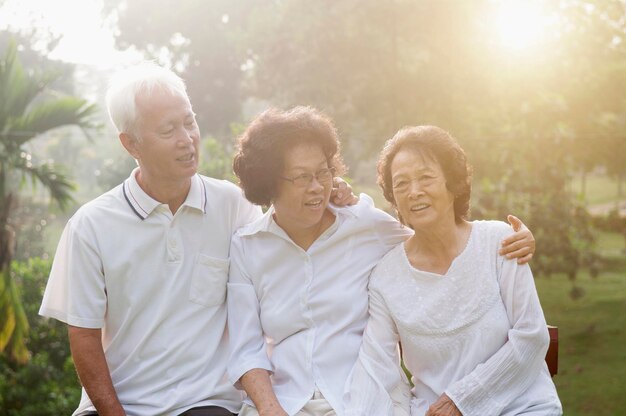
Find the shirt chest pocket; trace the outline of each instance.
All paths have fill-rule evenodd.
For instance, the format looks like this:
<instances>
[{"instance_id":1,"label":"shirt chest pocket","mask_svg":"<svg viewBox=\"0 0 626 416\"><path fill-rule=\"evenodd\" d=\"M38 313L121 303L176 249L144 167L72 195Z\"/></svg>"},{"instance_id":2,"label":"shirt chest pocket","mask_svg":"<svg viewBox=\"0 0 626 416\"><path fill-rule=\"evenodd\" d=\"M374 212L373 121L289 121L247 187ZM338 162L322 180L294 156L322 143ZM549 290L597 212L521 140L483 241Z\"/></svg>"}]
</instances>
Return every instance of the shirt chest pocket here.
<instances>
[{"instance_id":1,"label":"shirt chest pocket","mask_svg":"<svg viewBox=\"0 0 626 416\"><path fill-rule=\"evenodd\" d=\"M217 306L221 304L225 301L229 267L229 259L219 259L199 253L193 270L189 296L189 300L195 303L208 307Z\"/></svg>"}]
</instances>

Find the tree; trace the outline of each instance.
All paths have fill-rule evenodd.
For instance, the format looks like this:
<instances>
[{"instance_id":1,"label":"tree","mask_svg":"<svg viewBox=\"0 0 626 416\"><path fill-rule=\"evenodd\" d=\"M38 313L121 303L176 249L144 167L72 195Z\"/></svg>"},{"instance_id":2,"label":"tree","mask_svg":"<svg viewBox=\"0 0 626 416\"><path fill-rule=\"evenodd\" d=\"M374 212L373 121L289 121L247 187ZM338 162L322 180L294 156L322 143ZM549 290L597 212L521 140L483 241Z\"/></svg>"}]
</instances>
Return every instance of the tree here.
<instances>
[{"instance_id":1,"label":"tree","mask_svg":"<svg viewBox=\"0 0 626 416\"><path fill-rule=\"evenodd\" d=\"M97 109L95 105L76 97L64 95L50 89L51 84L62 75L56 71L43 73L25 70L18 57L16 42L10 42L0 62L0 318L0 351L6 351L14 359L21 362L28 360L28 352L23 342L28 326L17 288L10 274L10 265L15 253L16 236L11 226L11 214L17 203L19 187L28 184L33 187L40 185L48 191L51 200L57 202L63 209L70 200L73 186L61 167L51 162L35 163L27 145L32 140L42 134L59 127L73 125L80 127L86 133L97 126L92 118Z\"/></svg>"},{"instance_id":2,"label":"tree","mask_svg":"<svg viewBox=\"0 0 626 416\"><path fill-rule=\"evenodd\" d=\"M157 7L150 0L138 0L122 3L118 0L105 0L104 14L108 17L112 14L116 15L119 27L116 42L122 49L133 45L150 57L171 65L184 77L202 132L221 138L230 134L230 123L239 120L243 98L241 89L244 73L240 67L245 63L248 51L240 39L240 31L245 29L248 16L253 13L255 0L213 0L209 2L194 0L162 0Z\"/></svg>"}]
</instances>

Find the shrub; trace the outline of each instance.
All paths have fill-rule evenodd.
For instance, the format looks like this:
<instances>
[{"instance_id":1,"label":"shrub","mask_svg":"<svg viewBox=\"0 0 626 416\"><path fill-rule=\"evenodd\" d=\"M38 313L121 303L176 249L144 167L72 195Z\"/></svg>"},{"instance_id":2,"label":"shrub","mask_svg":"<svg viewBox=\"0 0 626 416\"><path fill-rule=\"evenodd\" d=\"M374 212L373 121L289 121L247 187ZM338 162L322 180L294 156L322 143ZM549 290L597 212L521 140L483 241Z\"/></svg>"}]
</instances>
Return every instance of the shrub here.
<instances>
[{"instance_id":1,"label":"shrub","mask_svg":"<svg viewBox=\"0 0 626 416\"><path fill-rule=\"evenodd\" d=\"M67 335L66 325L55 320L48 320L39 316L38 312L50 268L50 261L33 258L23 262L13 262L11 269L12 276L16 281L22 295L22 300L30 326L30 330L27 339L27 347L31 353L31 358L28 363L22 365L12 362L4 355L0 353L0 416L16 416L69 415L75 410L80 399L80 385L72 362Z\"/></svg>"}]
</instances>

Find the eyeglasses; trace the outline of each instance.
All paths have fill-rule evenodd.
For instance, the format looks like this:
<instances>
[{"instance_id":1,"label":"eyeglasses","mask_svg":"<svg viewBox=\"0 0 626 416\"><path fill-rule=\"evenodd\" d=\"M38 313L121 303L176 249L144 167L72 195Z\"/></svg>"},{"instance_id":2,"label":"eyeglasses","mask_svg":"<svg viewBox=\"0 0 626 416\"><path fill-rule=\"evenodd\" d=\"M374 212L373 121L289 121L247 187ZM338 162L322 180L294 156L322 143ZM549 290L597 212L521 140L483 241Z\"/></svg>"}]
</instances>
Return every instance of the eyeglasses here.
<instances>
[{"instance_id":1,"label":"eyeglasses","mask_svg":"<svg viewBox=\"0 0 626 416\"><path fill-rule=\"evenodd\" d=\"M312 182L314 178L320 183L326 183L333 179L335 168L325 168L319 170L314 174L308 173L304 173L292 178L280 176L281 179L286 180L292 182L295 186L300 187L305 187L309 186Z\"/></svg>"}]
</instances>

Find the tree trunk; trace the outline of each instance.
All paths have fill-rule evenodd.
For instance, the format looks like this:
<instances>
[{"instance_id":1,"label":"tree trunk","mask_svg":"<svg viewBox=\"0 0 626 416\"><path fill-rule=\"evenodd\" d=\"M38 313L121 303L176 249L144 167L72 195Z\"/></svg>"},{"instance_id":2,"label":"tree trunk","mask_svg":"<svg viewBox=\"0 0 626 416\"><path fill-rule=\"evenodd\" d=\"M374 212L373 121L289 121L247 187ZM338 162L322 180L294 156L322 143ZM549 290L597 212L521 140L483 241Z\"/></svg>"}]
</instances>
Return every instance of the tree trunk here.
<instances>
[{"instance_id":1,"label":"tree trunk","mask_svg":"<svg viewBox=\"0 0 626 416\"><path fill-rule=\"evenodd\" d=\"M10 193L2 198L2 204L0 207L0 273L8 270L11 262L14 256L15 244L15 233L8 221L13 203L13 194Z\"/></svg>"},{"instance_id":2,"label":"tree trunk","mask_svg":"<svg viewBox=\"0 0 626 416\"><path fill-rule=\"evenodd\" d=\"M582 199L582 200L586 202L586 186L587 172L584 168L581 173L581 186L580 195Z\"/></svg>"}]
</instances>

